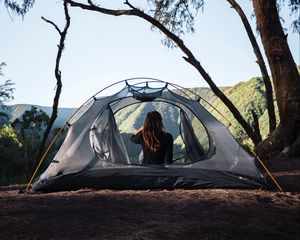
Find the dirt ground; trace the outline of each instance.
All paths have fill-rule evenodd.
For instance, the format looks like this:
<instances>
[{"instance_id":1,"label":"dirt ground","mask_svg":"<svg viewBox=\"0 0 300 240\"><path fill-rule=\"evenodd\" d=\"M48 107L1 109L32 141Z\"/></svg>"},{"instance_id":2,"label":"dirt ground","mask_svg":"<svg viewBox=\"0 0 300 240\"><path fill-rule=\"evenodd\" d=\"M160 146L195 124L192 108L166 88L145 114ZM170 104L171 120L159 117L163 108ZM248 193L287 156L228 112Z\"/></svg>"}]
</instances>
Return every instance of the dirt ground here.
<instances>
[{"instance_id":1,"label":"dirt ground","mask_svg":"<svg viewBox=\"0 0 300 240\"><path fill-rule=\"evenodd\" d=\"M118 239L150 240L179 239L196 240L200 239L209 240L249 239L254 240L284 239L289 240L300 239L300 159L287 160L283 159L278 159L269 166L277 180L284 190L284 194L271 187L267 190L241 190L219 189L183 190L114 191L110 190L96 190L84 189L76 191L41 194L18 194L18 190L10 187L0 189L0 239Z\"/></svg>"}]
</instances>

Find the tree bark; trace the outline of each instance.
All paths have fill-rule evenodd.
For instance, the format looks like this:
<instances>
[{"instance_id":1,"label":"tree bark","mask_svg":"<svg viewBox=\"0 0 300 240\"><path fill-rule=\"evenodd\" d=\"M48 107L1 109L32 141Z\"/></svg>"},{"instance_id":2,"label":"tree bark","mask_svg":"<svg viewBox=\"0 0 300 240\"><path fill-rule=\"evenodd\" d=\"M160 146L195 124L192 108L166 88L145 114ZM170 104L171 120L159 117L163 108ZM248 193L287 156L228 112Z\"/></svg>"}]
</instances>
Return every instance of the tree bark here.
<instances>
[{"instance_id":1,"label":"tree bark","mask_svg":"<svg viewBox=\"0 0 300 240\"><path fill-rule=\"evenodd\" d=\"M58 50L56 60L55 71L55 75L57 82L56 91L55 96L53 102L52 113L49 122L45 131L43 135L43 138L40 145L37 158L36 164L37 166L38 162L42 157L46 143L53 125L57 117L58 112L59 98L61 93L62 85L61 76L61 72L59 68L61 59L62 53L64 49L64 44L69 26L70 26L70 17L68 11L67 1L64 1L63 6L64 4L64 8L65 18L66 22L63 31L60 31L56 24L42 17L43 20L53 25L60 35L60 42L58 46Z\"/></svg>"},{"instance_id":2,"label":"tree bark","mask_svg":"<svg viewBox=\"0 0 300 240\"><path fill-rule=\"evenodd\" d=\"M253 119L253 128L256 133L260 138L261 140L262 138L260 132L259 121L258 117L254 110L252 109L251 108L251 112Z\"/></svg>"},{"instance_id":3,"label":"tree bark","mask_svg":"<svg viewBox=\"0 0 300 240\"><path fill-rule=\"evenodd\" d=\"M257 59L257 63L259 66L265 86L267 107L269 119L269 133L270 133L275 130L276 126L276 118L274 106L273 94L271 81L265 64L264 60L257 42L253 33L252 29L246 16L244 12L238 3L234 0L227 0L236 11L239 15L243 23L248 36L252 46Z\"/></svg>"},{"instance_id":4,"label":"tree bark","mask_svg":"<svg viewBox=\"0 0 300 240\"><path fill-rule=\"evenodd\" d=\"M260 34L273 79L275 92L280 116L280 124L272 134L257 146L257 151L260 155L264 156L269 153L280 151L285 147L289 147L291 156L300 155L300 76L287 42L287 37L284 33L280 21L276 4L276 0L253 0L253 5L256 17L258 30L259 30Z\"/></svg>"},{"instance_id":5,"label":"tree bark","mask_svg":"<svg viewBox=\"0 0 300 240\"><path fill-rule=\"evenodd\" d=\"M183 52L187 56L182 57L189 63L197 69L197 70L209 85L211 89L221 100L231 112L235 118L241 125L247 134L251 139L256 146L260 141L259 137L255 133L249 124L247 123L238 110L233 104L226 96L216 85L197 59L195 57L191 51L187 48L182 39L181 39L176 35L168 30L164 25L154 18L149 15L138 9L133 7L128 1L124 2L131 8L128 10L113 10L100 7L93 4L91 0L88 0L89 5L76 2L70 0L66 0L73 7L79 7L86 10L94 11L109 15L118 16L124 15L140 17L159 29L163 33L175 43Z\"/></svg>"}]
</instances>

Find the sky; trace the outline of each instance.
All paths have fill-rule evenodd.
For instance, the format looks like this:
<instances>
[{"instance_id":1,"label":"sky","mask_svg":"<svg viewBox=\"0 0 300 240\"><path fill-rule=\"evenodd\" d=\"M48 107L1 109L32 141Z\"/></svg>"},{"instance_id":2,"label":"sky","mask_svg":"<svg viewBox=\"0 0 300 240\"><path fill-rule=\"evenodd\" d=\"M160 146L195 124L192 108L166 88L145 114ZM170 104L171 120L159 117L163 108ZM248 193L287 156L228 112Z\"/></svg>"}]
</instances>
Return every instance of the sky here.
<instances>
[{"instance_id":1,"label":"sky","mask_svg":"<svg viewBox=\"0 0 300 240\"><path fill-rule=\"evenodd\" d=\"M61 60L61 67L63 87L59 103L59 107L78 107L97 92L108 85L121 80L134 77L150 77L177 84L186 87L207 87L208 85L197 71L181 57L185 56L180 49L169 49L161 43L164 36L157 31L152 31L149 24L143 20L135 17L125 16L117 17L94 13L75 8L70 8L71 23L65 44L65 48ZM34 6L23 19L8 11L3 5L3 1L0 1L0 62L5 62L7 66L3 70L4 77L0 79L2 84L5 79L11 79L15 84L14 100L8 104L34 104L44 106L52 106L56 83L54 71L59 35L53 27L41 19L42 16L54 22L62 29L65 23L61 1L53 0L37 0ZM196 32L182 36L183 40L218 86L231 86L242 81L246 81L255 76L261 76L251 45L241 21L236 12L231 8L226 0L209 0L206 4L203 12L198 13L195 24ZM300 41L299 34L293 33L290 27L291 20L285 6L281 13L285 20L283 27L288 29L288 42L296 64L300 65ZM253 13L252 2L247 0L238 1L244 10L252 26L255 31L255 18L251 17ZM108 0L104 0L104 6L123 8L123 0L115 0L113 4ZM259 44L260 42L259 34L255 32ZM134 1L141 4L141 0Z\"/></svg>"}]
</instances>

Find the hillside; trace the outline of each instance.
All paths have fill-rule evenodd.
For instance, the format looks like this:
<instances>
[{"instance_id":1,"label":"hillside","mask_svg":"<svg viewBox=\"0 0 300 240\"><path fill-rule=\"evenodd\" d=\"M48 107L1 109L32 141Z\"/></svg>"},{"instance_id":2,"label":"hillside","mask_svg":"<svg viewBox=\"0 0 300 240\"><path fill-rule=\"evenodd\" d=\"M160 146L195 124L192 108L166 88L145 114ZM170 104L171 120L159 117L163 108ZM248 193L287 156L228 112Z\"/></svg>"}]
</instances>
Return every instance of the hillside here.
<instances>
[{"instance_id":1,"label":"hillside","mask_svg":"<svg viewBox=\"0 0 300 240\"><path fill-rule=\"evenodd\" d=\"M234 86L225 90L224 93L232 102L237 108L248 123L251 125L253 121L251 110L255 112L259 119L261 133L263 138L267 137L268 131L268 119L266 106L265 93L265 89L262 78L253 78L245 82L241 82ZM230 129L236 137L242 136L244 140L247 136L241 127L234 118L230 111L227 108L218 98L211 104L222 113L226 118L232 124ZM221 121L226 122L218 113L211 108L208 109Z\"/></svg>"},{"instance_id":2,"label":"hillside","mask_svg":"<svg viewBox=\"0 0 300 240\"><path fill-rule=\"evenodd\" d=\"M1 111L6 113L8 116L8 122L11 123L15 120L22 117L22 116L25 112L30 110L32 106L34 106L42 110L49 116L51 115L52 111L52 107L43 106L26 104L14 104L16 105L11 105L5 106L5 108L0 109ZM77 109L73 108L59 108L58 111L58 116L55 122L54 126L55 128L60 127L66 122L75 111Z\"/></svg>"}]
</instances>

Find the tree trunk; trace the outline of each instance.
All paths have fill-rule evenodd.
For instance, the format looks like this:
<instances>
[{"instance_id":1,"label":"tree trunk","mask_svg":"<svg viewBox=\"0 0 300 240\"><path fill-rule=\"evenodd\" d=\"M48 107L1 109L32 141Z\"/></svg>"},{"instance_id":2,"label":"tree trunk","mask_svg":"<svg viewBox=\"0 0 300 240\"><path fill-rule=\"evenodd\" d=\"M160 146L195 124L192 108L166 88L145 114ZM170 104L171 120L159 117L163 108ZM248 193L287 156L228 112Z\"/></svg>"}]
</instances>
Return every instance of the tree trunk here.
<instances>
[{"instance_id":1,"label":"tree trunk","mask_svg":"<svg viewBox=\"0 0 300 240\"><path fill-rule=\"evenodd\" d=\"M254 132L260 137L258 138L262 139L260 132L259 121L258 117L254 110L252 109L251 108L251 112L253 119L253 127L252 125Z\"/></svg>"},{"instance_id":2,"label":"tree trunk","mask_svg":"<svg viewBox=\"0 0 300 240\"><path fill-rule=\"evenodd\" d=\"M289 155L294 156L300 154L300 77L293 58L287 43L287 37L284 33L280 21L276 4L276 0L253 0L253 4L257 22L257 24L270 68L273 79L275 92L280 116L280 123L276 130L271 133L271 135L257 146L257 151L261 156L265 156L274 152L279 152L285 147L289 147Z\"/></svg>"},{"instance_id":3,"label":"tree trunk","mask_svg":"<svg viewBox=\"0 0 300 240\"><path fill-rule=\"evenodd\" d=\"M24 129L21 128L20 132L21 132L22 151L22 154L24 162L24 175L25 179L27 179L30 173L29 174L28 153L27 143L25 141L25 134Z\"/></svg>"},{"instance_id":4,"label":"tree trunk","mask_svg":"<svg viewBox=\"0 0 300 240\"><path fill-rule=\"evenodd\" d=\"M242 21L250 41L257 59L257 64L259 65L264 83L266 91L266 98L267 106L269 121L269 133L270 133L275 130L276 126L276 118L274 105L273 96L272 85L270 79L264 60L257 42L250 25L248 20L244 12L238 3L234 0L227 0L236 11L239 15Z\"/></svg>"},{"instance_id":5,"label":"tree trunk","mask_svg":"<svg viewBox=\"0 0 300 240\"><path fill-rule=\"evenodd\" d=\"M61 72L59 68L60 66L61 57L64 49L64 44L67 34L68 29L70 25L70 18L68 10L67 1L64 1L63 6L64 4L64 8L65 18L66 22L63 31L60 31L56 24L42 17L42 19L49 23L53 25L60 35L60 42L58 46L58 50L56 58L55 72L55 76L57 81L56 91L55 96L53 101L52 112L49 122L43 136L39 149L36 161L34 168L38 165L38 161L42 159L45 146L51 130L57 117L58 111L59 100L61 92L62 87Z\"/></svg>"}]
</instances>

